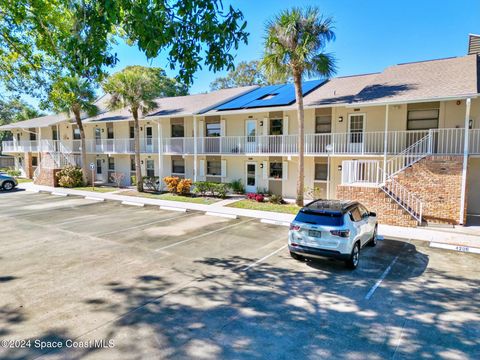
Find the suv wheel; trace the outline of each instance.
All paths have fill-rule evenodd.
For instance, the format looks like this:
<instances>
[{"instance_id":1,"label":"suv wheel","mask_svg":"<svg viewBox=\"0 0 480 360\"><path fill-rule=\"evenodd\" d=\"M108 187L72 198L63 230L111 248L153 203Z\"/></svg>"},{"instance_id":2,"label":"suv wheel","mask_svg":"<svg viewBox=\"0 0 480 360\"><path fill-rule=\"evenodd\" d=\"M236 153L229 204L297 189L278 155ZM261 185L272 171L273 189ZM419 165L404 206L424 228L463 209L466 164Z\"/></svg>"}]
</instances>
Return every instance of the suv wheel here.
<instances>
[{"instance_id":1,"label":"suv wheel","mask_svg":"<svg viewBox=\"0 0 480 360\"><path fill-rule=\"evenodd\" d=\"M352 252L349 259L346 261L346 265L351 269L356 269L358 266L360 254L360 246L358 241L354 246L352 250Z\"/></svg>"},{"instance_id":2,"label":"suv wheel","mask_svg":"<svg viewBox=\"0 0 480 360\"><path fill-rule=\"evenodd\" d=\"M292 258L296 260L303 261L304 259L304 257L300 255L290 251L290 254Z\"/></svg>"},{"instance_id":3,"label":"suv wheel","mask_svg":"<svg viewBox=\"0 0 480 360\"><path fill-rule=\"evenodd\" d=\"M13 182L9 181L5 181L3 184L3 189L7 191L11 191L15 186L15 184Z\"/></svg>"},{"instance_id":4,"label":"suv wheel","mask_svg":"<svg viewBox=\"0 0 480 360\"><path fill-rule=\"evenodd\" d=\"M371 239L370 238L369 245L373 247L377 245L377 228L379 227L375 226L374 232Z\"/></svg>"}]
</instances>

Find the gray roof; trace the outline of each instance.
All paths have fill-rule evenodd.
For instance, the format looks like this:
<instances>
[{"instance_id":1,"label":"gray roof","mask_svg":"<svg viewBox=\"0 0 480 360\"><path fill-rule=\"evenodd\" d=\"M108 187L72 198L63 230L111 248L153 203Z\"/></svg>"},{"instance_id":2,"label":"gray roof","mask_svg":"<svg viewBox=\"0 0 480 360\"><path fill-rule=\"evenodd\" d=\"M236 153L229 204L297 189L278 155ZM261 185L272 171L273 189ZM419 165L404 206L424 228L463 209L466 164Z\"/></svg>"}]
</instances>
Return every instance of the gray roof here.
<instances>
[{"instance_id":1,"label":"gray roof","mask_svg":"<svg viewBox=\"0 0 480 360\"><path fill-rule=\"evenodd\" d=\"M248 86L228 89L224 89L208 93L183 96L173 97L159 98L154 101L157 103L157 108L143 117L175 117L190 116L196 114L201 114L207 111L213 107L237 97L258 87L259 86ZM109 111L86 120L88 122L124 121L133 120L130 111L126 108L121 109Z\"/></svg>"},{"instance_id":2,"label":"gray roof","mask_svg":"<svg viewBox=\"0 0 480 360\"><path fill-rule=\"evenodd\" d=\"M355 97L352 103L364 103L369 104L395 102L424 101L446 98L465 97L479 94L478 83L478 55L467 55L467 56L395 65L387 68L379 74L363 89Z\"/></svg>"}]
</instances>

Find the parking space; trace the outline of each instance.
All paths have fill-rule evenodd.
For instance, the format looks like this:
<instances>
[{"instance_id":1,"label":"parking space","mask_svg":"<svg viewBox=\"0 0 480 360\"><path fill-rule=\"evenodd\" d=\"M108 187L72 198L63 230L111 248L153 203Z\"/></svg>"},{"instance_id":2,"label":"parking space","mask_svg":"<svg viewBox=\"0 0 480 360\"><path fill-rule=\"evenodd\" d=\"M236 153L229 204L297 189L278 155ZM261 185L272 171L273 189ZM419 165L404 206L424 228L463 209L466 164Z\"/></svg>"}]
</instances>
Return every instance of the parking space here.
<instances>
[{"instance_id":1,"label":"parking space","mask_svg":"<svg viewBox=\"0 0 480 360\"><path fill-rule=\"evenodd\" d=\"M20 192L0 193L0 339L38 339L65 344L67 340L113 340L113 348L64 348L54 351L32 347L23 349L0 349L0 358L176 358L419 358L476 358L480 357L479 256L431 249L426 244L385 239L376 248L363 249L359 268L355 271L347 270L341 262L330 260L299 262L290 258L286 246L287 228L265 224L250 218L228 219L195 212L181 213L161 210L155 207L140 208L73 197L61 197Z\"/></svg>"}]
</instances>

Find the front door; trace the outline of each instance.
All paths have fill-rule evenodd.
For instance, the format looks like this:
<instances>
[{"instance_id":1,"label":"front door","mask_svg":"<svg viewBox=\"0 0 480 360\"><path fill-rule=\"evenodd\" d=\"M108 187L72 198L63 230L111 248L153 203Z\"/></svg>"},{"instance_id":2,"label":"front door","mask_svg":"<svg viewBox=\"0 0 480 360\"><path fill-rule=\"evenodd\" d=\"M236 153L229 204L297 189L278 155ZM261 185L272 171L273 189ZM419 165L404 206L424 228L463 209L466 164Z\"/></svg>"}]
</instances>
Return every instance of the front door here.
<instances>
[{"instance_id":1,"label":"front door","mask_svg":"<svg viewBox=\"0 0 480 360\"><path fill-rule=\"evenodd\" d=\"M99 128L95 128L95 143L96 151L98 152L102 152L102 146L101 133L101 129Z\"/></svg>"},{"instance_id":2,"label":"front door","mask_svg":"<svg viewBox=\"0 0 480 360\"><path fill-rule=\"evenodd\" d=\"M246 182L245 191L248 193L256 193L257 191L257 170L256 172L257 164L255 163L247 163L246 166Z\"/></svg>"},{"instance_id":3,"label":"front door","mask_svg":"<svg viewBox=\"0 0 480 360\"><path fill-rule=\"evenodd\" d=\"M349 114L349 127L348 142L348 146L349 152L360 153L362 152L364 143L364 137L365 115L363 114Z\"/></svg>"},{"instance_id":4,"label":"front door","mask_svg":"<svg viewBox=\"0 0 480 360\"><path fill-rule=\"evenodd\" d=\"M256 152L257 144L257 139L256 135L257 127L257 121L252 119L248 119L250 120L246 120L245 129L246 143L246 147L245 152L248 153L252 153Z\"/></svg>"},{"instance_id":5,"label":"front door","mask_svg":"<svg viewBox=\"0 0 480 360\"><path fill-rule=\"evenodd\" d=\"M96 176L95 180L98 182L104 182L103 166L102 168L103 163L102 159L97 159L96 162Z\"/></svg>"},{"instance_id":6,"label":"front door","mask_svg":"<svg viewBox=\"0 0 480 360\"><path fill-rule=\"evenodd\" d=\"M145 129L146 150L147 153L153 153L153 130L151 126L146 126Z\"/></svg>"}]
</instances>

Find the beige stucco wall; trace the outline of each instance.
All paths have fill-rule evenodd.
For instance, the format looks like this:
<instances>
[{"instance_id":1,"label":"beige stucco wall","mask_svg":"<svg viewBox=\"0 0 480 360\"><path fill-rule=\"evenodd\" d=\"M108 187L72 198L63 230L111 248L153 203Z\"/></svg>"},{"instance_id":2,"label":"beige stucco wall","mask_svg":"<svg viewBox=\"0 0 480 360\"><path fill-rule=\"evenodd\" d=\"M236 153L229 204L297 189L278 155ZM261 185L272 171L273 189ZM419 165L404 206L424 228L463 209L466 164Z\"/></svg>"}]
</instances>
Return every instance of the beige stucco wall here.
<instances>
[{"instance_id":1,"label":"beige stucco wall","mask_svg":"<svg viewBox=\"0 0 480 360\"><path fill-rule=\"evenodd\" d=\"M470 158L468 163L467 186L467 213L470 214L480 215L480 189L479 185L480 173L480 157Z\"/></svg>"}]
</instances>

